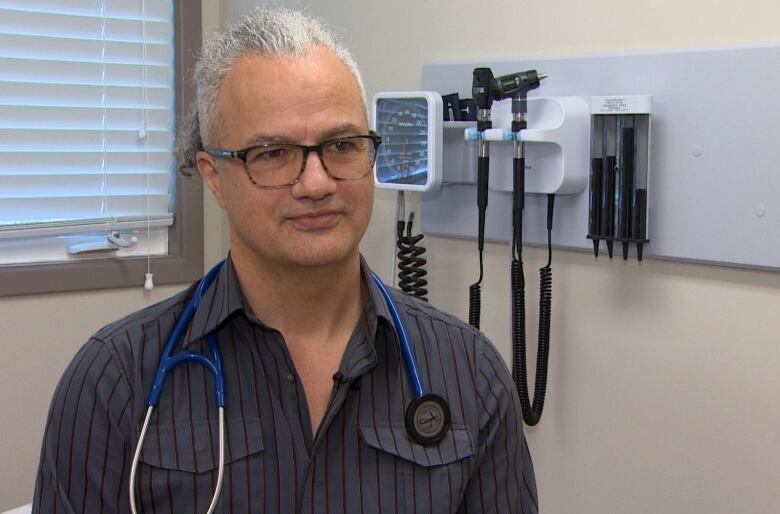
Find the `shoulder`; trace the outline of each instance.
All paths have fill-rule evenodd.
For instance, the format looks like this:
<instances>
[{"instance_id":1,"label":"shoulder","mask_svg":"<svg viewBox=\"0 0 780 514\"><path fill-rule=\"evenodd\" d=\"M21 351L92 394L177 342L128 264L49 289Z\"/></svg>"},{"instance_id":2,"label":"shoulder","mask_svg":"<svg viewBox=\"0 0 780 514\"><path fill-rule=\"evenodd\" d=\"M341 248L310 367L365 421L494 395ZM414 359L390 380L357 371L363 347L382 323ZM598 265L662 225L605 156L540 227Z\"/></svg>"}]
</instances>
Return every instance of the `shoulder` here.
<instances>
[{"instance_id":1,"label":"shoulder","mask_svg":"<svg viewBox=\"0 0 780 514\"><path fill-rule=\"evenodd\" d=\"M125 316L101 328L83 344L62 375L55 398L55 402L66 403L79 402L77 391L97 401L121 406L124 402L117 402L116 396L133 397L141 383L138 379L149 373L149 366L155 365L161 344L170 330L167 326L172 325L185 306L189 295L188 289L165 300Z\"/></svg>"},{"instance_id":2,"label":"shoulder","mask_svg":"<svg viewBox=\"0 0 780 514\"><path fill-rule=\"evenodd\" d=\"M419 327L421 339L426 344L430 344L431 339L443 339L442 344L464 347L473 357L469 360L474 364L488 354L492 358L500 356L496 348L486 335L451 313L439 309L429 303L393 289L393 297L399 307L412 322Z\"/></svg>"},{"instance_id":3,"label":"shoulder","mask_svg":"<svg viewBox=\"0 0 780 514\"><path fill-rule=\"evenodd\" d=\"M101 341L107 341L120 339L130 333L143 329L144 325L158 322L162 319L169 317L177 317L185 308L191 293L191 287L153 305L152 305L131 313L115 321L108 324L101 328L94 334L93 339Z\"/></svg>"},{"instance_id":4,"label":"shoulder","mask_svg":"<svg viewBox=\"0 0 780 514\"><path fill-rule=\"evenodd\" d=\"M133 383L135 374L145 366L145 353L159 353L160 346L171 329L179 315L185 308L189 297L191 287L157 303L129 314L100 328L83 346L79 353L101 353L108 356L112 362L111 367L116 368L126 382Z\"/></svg>"},{"instance_id":5,"label":"shoulder","mask_svg":"<svg viewBox=\"0 0 780 514\"><path fill-rule=\"evenodd\" d=\"M511 374L502 356L496 347L485 334L453 315L438 309L429 303L394 290L393 295L398 307L404 314L411 342L417 357L430 362L429 367L441 368L443 374L456 373L462 376L467 372L472 378L472 385L479 390L483 390L490 382L496 387L511 389Z\"/></svg>"},{"instance_id":6,"label":"shoulder","mask_svg":"<svg viewBox=\"0 0 780 514\"><path fill-rule=\"evenodd\" d=\"M138 361L132 356L142 350L141 346L148 343L152 340L157 340L169 332L179 315L185 308L191 293L191 287L153 305L131 313L101 328L93 335L88 344L100 344L105 346L123 360Z\"/></svg>"},{"instance_id":7,"label":"shoulder","mask_svg":"<svg viewBox=\"0 0 780 514\"><path fill-rule=\"evenodd\" d=\"M394 301L409 318L422 319L432 322L440 323L458 330L464 332L464 336L468 338L481 338L486 340L485 336L481 332L454 315L437 308L428 302L409 295L394 288L392 291Z\"/></svg>"},{"instance_id":8,"label":"shoulder","mask_svg":"<svg viewBox=\"0 0 780 514\"><path fill-rule=\"evenodd\" d=\"M459 412L465 425L477 435L482 427L499 417L517 401L510 371L500 353L491 341L483 333L453 315L438 309L428 303L394 290L393 297L405 320L407 330L415 356L431 390L447 399L453 412Z\"/></svg>"}]
</instances>

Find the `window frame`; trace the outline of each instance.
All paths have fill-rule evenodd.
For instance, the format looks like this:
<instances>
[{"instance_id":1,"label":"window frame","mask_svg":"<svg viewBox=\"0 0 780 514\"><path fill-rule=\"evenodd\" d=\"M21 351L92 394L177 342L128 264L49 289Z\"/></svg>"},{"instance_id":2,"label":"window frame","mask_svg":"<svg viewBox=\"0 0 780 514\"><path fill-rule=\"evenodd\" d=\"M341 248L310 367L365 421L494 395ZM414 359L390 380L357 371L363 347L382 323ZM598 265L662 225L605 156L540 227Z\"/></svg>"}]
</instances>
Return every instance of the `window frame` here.
<instances>
[{"instance_id":1,"label":"window frame","mask_svg":"<svg viewBox=\"0 0 780 514\"><path fill-rule=\"evenodd\" d=\"M7 296L128 287L142 287L144 274L147 270L147 256L118 258L113 257L75 261L49 262L26 264L0 265L0 297ZM203 182L197 173L190 177L177 174L175 192L176 200L173 225L169 228L167 256L151 256L151 267L156 285L192 282L202 275L204 264ZM175 116L177 123L187 112L195 96L191 79L202 42L201 0L174 0L175 48Z\"/></svg>"}]
</instances>

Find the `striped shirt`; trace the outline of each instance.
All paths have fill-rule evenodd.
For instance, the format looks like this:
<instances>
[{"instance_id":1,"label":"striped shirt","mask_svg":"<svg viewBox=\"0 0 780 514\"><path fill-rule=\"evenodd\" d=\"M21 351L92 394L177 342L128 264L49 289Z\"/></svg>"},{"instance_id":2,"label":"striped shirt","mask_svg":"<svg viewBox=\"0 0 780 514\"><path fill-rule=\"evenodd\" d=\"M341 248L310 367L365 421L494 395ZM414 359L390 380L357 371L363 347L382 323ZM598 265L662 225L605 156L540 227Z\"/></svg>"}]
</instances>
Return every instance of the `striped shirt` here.
<instances>
[{"instance_id":1,"label":"striped shirt","mask_svg":"<svg viewBox=\"0 0 780 514\"><path fill-rule=\"evenodd\" d=\"M453 424L441 443L421 447L407 435L403 415L413 396L388 309L363 262L364 312L349 341L339 367L329 405L316 434L312 430L304 390L281 334L255 317L242 296L230 258L206 293L179 348L209 354L203 335L215 331L223 354L226 379L226 466L223 486L216 513L537 513L536 485L529 453L523 433L519 400L506 366L493 345L479 331L419 300L392 291L406 325L425 386L448 401ZM33 513L129 513L128 483L130 466L146 408L145 403L162 348L195 287L101 329L80 349L56 388L46 426L34 499ZM136 488L139 513L202 513L207 510L216 481L218 462L218 425L212 378L202 366L187 364L170 373L141 452Z\"/></svg>"}]
</instances>

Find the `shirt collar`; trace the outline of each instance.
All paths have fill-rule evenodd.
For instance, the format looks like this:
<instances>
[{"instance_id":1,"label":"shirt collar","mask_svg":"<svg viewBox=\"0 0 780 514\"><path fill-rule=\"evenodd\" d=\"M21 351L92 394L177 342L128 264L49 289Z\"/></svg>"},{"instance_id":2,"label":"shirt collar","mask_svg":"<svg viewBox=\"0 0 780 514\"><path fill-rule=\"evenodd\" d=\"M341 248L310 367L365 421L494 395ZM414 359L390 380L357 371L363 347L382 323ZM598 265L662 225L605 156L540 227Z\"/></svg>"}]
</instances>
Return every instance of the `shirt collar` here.
<instances>
[{"instance_id":1,"label":"shirt collar","mask_svg":"<svg viewBox=\"0 0 780 514\"><path fill-rule=\"evenodd\" d=\"M382 318L392 325L392 319L391 314L382 294L372 276L371 270L361 254L361 272L363 285L365 294L364 297L364 314L368 323L369 329L369 334L372 339L372 344L376 333L378 319Z\"/></svg>"},{"instance_id":2,"label":"shirt collar","mask_svg":"<svg viewBox=\"0 0 780 514\"><path fill-rule=\"evenodd\" d=\"M231 258L228 256L214 281L204 294L199 307L194 314L186 341L182 346L184 347L214 331L237 312L244 310L244 305L241 291L237 276Z\"/></svg>"},{"instance_id":3,"label":"shirt collar","mask_svg":"<svg viewBox=\"0 0 780 514\"><path fill-rule=\"evenodd\" d=\"M185 347L217 329L237 312L250 313L249 307L245 304L236 272L229 254L224 264L203 297L198 308L193 317L188 336L182 346ZM368 325L368 336L373 346L379 319L383 318L392 325L392 318L389 310L377 285L374 281L369 267L361 254L360 261L362 284L364 295L364 318Z\"/></svg>"}]
</instances>

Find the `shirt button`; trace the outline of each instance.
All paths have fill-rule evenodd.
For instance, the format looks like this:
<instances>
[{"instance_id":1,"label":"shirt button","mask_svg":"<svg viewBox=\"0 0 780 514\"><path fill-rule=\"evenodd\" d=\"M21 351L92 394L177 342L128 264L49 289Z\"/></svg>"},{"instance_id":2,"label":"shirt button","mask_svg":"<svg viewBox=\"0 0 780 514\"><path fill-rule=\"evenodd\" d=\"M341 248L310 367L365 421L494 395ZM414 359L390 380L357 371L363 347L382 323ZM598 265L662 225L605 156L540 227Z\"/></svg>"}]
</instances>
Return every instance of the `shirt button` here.
<instances>
[{"instance_id":1,"label":"shirt button","mask_svg":"<svg viewBox=\"0 0 780 514\"><path fill-rule=\"evenodd\" d=\"M293 373L288 373L287 375L287 379L290 383L294 383L295 381L295 377Z\"/></svg>"}]
</instances>

